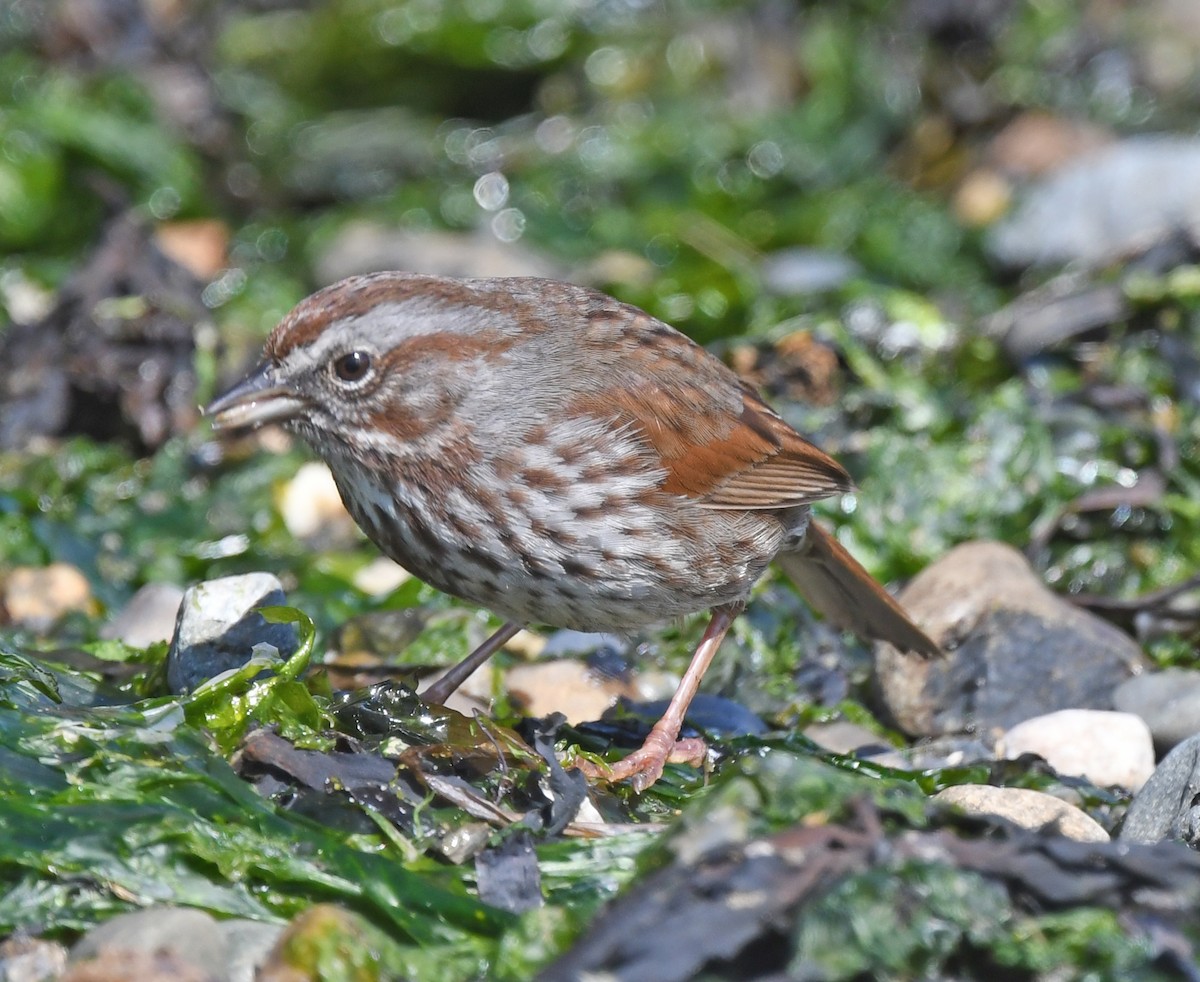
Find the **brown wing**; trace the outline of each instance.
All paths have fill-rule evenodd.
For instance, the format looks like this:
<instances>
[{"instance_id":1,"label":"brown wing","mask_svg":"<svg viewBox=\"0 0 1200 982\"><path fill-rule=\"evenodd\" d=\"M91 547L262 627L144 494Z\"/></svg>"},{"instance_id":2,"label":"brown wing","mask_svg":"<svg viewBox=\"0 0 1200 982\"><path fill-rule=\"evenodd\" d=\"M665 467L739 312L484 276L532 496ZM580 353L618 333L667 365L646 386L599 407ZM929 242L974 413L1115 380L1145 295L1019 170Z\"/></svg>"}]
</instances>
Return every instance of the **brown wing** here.
<instances>
[{"instance_id":1,"label":"brown wing","mask_svg":"<svg viewBox=\"0 0 1200 982\"><path fill-rule=\"evenodd\" d=\"M577 400L574 409L604 416L640 430L657 453L667 474L662 490L691 497L714 509L779 509L808 504L850 490L854 485L842 466L799 435L719 360L678 332L643 314L634 319L624 307L617 318L595 318L587 342L612 371L612 377Z\"/></svg>"},{"instance_id":2,"label":"brown wing","mask_svg":"<svg viewBox=\"0 0 1200 982\"><path fill-rule=\"evenodd\" d=\"M667 466L671 476L666 486L669 491L673 482L682 482L699 467L707 467L711 461L718 465L711 469L714 480L710 488L698 496L705 505L714 508L771 509L808 504L853 489L853 481L837 462L803 438L752 393L744 392L741 415L725 439L671 461Z\"/></svg>"}]
</instances>

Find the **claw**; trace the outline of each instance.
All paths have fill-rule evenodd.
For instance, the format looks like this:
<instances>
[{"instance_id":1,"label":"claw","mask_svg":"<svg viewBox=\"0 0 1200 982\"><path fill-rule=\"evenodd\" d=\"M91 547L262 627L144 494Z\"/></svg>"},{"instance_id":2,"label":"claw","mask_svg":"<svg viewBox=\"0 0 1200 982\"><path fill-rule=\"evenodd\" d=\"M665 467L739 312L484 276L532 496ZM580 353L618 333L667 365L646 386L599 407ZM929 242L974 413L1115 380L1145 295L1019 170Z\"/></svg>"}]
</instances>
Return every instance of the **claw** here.
<instances>
[{"instance_id":1,"label":"claw","mask_svg":"<svg viewBox=\"0 0 1200 982\"><path fill-rule=\"evenodd\" d=\"M589 780L610 784L628 780L635 791L640 793L650 787L661 777L666 763L684 763L699 767L703 764L707 751L707 744L700 738L688 738L671 741L664 733L652 731L645 744L619 761L609 764L582 760L576 761L574 766L581 770Z\"/></svg>"}]
</instances>

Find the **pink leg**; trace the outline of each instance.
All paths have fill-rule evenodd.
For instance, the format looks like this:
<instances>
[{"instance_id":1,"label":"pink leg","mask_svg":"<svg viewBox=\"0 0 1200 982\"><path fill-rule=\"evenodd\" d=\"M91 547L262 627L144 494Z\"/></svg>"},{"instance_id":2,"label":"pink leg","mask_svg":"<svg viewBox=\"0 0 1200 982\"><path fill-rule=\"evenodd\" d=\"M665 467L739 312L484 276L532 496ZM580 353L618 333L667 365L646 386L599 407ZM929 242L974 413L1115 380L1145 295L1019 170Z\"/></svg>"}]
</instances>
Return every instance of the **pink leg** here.
<instances>
[{"instance_id":1,"label":"pink leg","mask_svg":"<svg viewBox=\"0 0 1200 982\"><path fill-rule=\"evenodd\" d=\"M661 719L656 723L640 748L613 765L596 765L582 761L575 764L590 777L614 783L631 777L634 789L640 792L651 786L661 776L666 761L673 759L696 763L703 759L704 741L692 740L677 741L687 710L699 687L702 678L735 618L744 607L741 603L716 608L687 670Z\"/></svg>"},{"instance_id":2,"label":"pink leg","mask_svg":"<svg viewBox=\"0 0 1200 982\"><path fill-rule=\"evenodd\" d=\"M509 640L521 630L521 625L513 622L507 622L464 659L452 667L440 678L421 694L422 701L428 704L442 705L463 683L472 673L482 665Z\"/></svg>"}]
</instances>

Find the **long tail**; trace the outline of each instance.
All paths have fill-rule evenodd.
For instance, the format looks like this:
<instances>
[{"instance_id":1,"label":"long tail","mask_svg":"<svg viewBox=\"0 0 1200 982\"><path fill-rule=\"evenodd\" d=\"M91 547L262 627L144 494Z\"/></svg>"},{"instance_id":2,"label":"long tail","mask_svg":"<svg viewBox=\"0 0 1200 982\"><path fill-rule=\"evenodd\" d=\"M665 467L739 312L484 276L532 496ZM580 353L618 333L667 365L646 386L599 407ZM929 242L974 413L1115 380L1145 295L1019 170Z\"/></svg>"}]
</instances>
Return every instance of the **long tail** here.
<instances>
[{"instance_id":1,"label":"long tail","mask_svg":"<svg viewBox=\"0 0 1200 982\"><path fill-rule=\"evenodd\" d=\"M938 645L913 623L901 607L833 537L814 523L810 523L800 549L779 554L777 561L812 607L835 625L867 638L887 641L902 650L928 656L941 655Z\"/></svg>"}]
</instances>

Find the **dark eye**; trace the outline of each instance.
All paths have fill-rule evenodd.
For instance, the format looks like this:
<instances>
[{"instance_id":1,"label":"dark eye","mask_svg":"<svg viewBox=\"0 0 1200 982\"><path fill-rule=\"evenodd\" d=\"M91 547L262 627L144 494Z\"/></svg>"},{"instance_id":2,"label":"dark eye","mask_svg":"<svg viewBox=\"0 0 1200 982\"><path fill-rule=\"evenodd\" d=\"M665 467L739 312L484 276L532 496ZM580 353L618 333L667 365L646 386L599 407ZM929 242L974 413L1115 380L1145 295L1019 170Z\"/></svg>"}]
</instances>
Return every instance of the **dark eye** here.
<instances>
[{"instance_id":1,"label":"dark eye","mask_svg":"<svg viewBox=\"0 0 1200 982\"><path fill-rule=\"evenodd\" d=\"M358 382L366 377L371 368L371 358L369 354L363 351L353 351L340 357L333 362L333 370L337 378L345 382Z\"/></svg>"}]
</instances>

